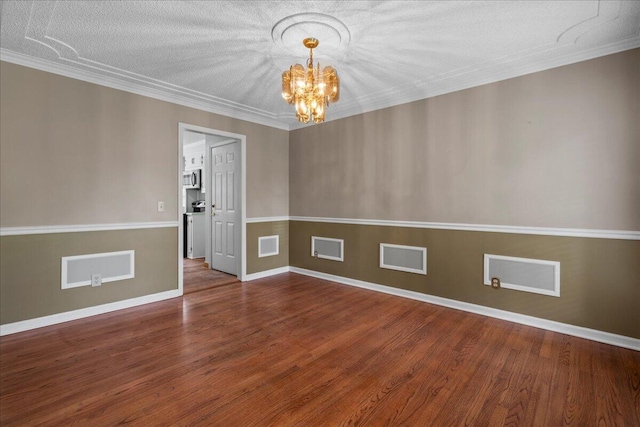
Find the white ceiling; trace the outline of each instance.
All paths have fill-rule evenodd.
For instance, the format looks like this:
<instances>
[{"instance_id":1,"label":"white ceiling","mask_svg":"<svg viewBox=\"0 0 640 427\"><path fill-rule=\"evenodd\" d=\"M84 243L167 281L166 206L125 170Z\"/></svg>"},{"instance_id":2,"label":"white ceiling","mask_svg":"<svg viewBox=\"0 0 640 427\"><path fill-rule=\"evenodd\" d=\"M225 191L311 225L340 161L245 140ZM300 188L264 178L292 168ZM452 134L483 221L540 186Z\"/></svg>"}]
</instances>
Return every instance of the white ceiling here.
<instances>
[{"instance_id":1,"label":"white ceiling","mask_svg":"<svg viewBox=\"0 0 640 427\"><path fill-rule=\"evenodd\" d=\"M284 129L306 126L297 123L291 106L281 99L281 73L294 63L305 63L309 51L302 46L302 39L311 35L321 41L313 56L323 66L334 65L341 79L341 100L328 108L327 120L332 120L626 50L640 47L640 1L254 1L1 1L0 59Z\"/></svg>"}]
</instances>

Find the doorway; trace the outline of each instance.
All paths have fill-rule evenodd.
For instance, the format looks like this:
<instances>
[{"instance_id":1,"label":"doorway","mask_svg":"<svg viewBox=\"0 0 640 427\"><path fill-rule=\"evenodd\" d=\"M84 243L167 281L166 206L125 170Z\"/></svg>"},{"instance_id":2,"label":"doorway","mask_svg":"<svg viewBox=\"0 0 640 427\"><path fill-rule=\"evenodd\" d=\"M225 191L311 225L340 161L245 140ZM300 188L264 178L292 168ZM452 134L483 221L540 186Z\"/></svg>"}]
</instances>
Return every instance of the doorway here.
<instances>
[{"instance_id":1,"label":"doorway","mask_svg":"<svg viewBox=\"0 0 640 427\"><path fill-rule=\"evenodd\" d=\"M198 126L179 123L179 176L178 207L179 223L178 237L179 271L178 286L182 294L240 281L246 276L246 216L244 208L246 204L246 136ZM204 223L204 230L198 230L199 237L204 237L204 257L187 256L187 230L194 230L189 227L188 217L199 216L200 223ZM201 170L201 193L188 191L196 196L186 196L183 181L184 172L195 168ZM193 141L202 139L202 154L193 155ZM191 213L189 208L192 198L198 199L201 212ZM192 165L193 160L185 157L195 157L196 165Z\"/></svg>"}]
</instances>

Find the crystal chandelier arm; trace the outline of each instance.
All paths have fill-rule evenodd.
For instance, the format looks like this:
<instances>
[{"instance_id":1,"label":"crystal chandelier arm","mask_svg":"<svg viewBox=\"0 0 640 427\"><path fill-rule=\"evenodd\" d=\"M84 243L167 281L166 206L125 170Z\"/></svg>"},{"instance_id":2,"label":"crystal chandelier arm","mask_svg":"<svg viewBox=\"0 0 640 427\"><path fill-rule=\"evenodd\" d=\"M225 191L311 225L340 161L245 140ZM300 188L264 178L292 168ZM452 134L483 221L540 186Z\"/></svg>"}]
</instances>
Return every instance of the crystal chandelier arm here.
<instances>
[{"instance_id":1,"label":"crystal chandelier arm","mask_svg":"<svg viewBox=\"0 0 640 427\"><path fill-rule=\"evenodd\" d=\"M292 89L291 84L291 70L285 70L282 75L282 98L290 104L294 103L294 98Z\"/></svg>"}]
</instances>

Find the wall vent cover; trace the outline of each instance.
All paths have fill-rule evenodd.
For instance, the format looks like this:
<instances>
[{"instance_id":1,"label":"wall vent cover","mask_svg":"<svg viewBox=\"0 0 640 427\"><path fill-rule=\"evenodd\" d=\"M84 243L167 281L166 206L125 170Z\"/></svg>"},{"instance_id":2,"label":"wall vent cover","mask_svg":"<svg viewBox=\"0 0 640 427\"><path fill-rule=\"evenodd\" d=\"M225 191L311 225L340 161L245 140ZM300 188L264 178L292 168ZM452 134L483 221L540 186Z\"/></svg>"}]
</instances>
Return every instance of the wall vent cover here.
<instances>
[{"instance_id":1,"label":"wall vent cover","mask_svg":"<svg viewBox=\"0 0 640 427\"><path fill-rule=\"evenodd\" d=\"M331 238L312 236L311 239L311 256L324 259L339 261L344 261L344 240L342 239Z\"/></svg>"},{"instance_id":2,"label":"wall vent cover","mask_svg":"<svg viewBox=\"0 0 640 427\"><path fill-rule=\"evenodd\" d=\"M271 236L265 236L259 237L258 252L258 257L264 257L278 255L279 253L279 235L273 235Z\"/></svg>"},{"instance_id":3,"label":"wall vent cover","mask_svg":"<svg viewBox=\"0 0 640 427\"><path fill-rule=\"evenodd\" d=\"M560 263L556 261L523 258L486 254L484 256L484 284L490 286L492 277L500 279L500 286L504 288L559 297L560 295Z\"/></svg>"},{"instance_id":4,"label":"wall vent cover","mask_svg":"<svg viewBox=\"0 0 640 427\"><path fill-rule=\"evenodd\" d=\"M61 262L61 288L65 289L91 285L91 280L92 274L99 273L101 276L101 282L104 283L133 278L135 277L135 257L134 250L114 252L90 254L66 257L62 257Z\"/></svg>"},{"instance_id":5,"label":"wall vent cover","mask_svg":"<svg viewBox=\"0 0 640 427\"><path fill-rule=\"evenodd\" d=\"M427 248L421 247L399 245L380 243L380 267L400 271L427 275Z\"/></svg>"}]
</instances>

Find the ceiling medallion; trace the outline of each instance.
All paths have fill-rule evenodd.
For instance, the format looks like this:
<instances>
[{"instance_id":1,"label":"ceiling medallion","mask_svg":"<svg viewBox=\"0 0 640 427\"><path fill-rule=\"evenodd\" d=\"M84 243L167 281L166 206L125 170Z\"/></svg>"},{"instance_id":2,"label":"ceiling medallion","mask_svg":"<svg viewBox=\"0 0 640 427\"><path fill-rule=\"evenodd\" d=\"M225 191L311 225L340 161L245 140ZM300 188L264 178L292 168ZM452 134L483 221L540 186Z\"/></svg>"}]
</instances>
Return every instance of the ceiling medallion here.
<instances>
[{"instance_id":1,"label":"ceiling medallion","mask_svg":"<svg viewBox=\"0 0 640 427\"><path fill-rule=\"evenodd\" d=\"M350 44L351 38L350 32L346 25L338 19L330 15L314 12L305 12L291 15L283 18L274 25L271 32L272 39L275 45L288 52L293 53L299 52L300 40L313 34L315 38L322 40L324 48L329 48L334 54L345 49Z\"/></svg>"},{"instance_id":2,"label":"ceiling medallion","mask_svg":"<svg viewBox=\"0 0 640 427\"><path fill-rule=\"evenodd\" d=\"M307 123L311 120L315 123L319 123L325 120L326 109L330 102L334 103L339 100L339 80L336 69L328 65L321 70L319 62L314 69L313 58L313 49L319 45L319 41L315 38L304 38L303 45L310 50L306 69L300 64L295 64L282 73L282 97L290 104L295 105L296 117L300 122Z\"/></svg>"}]
</instances>

